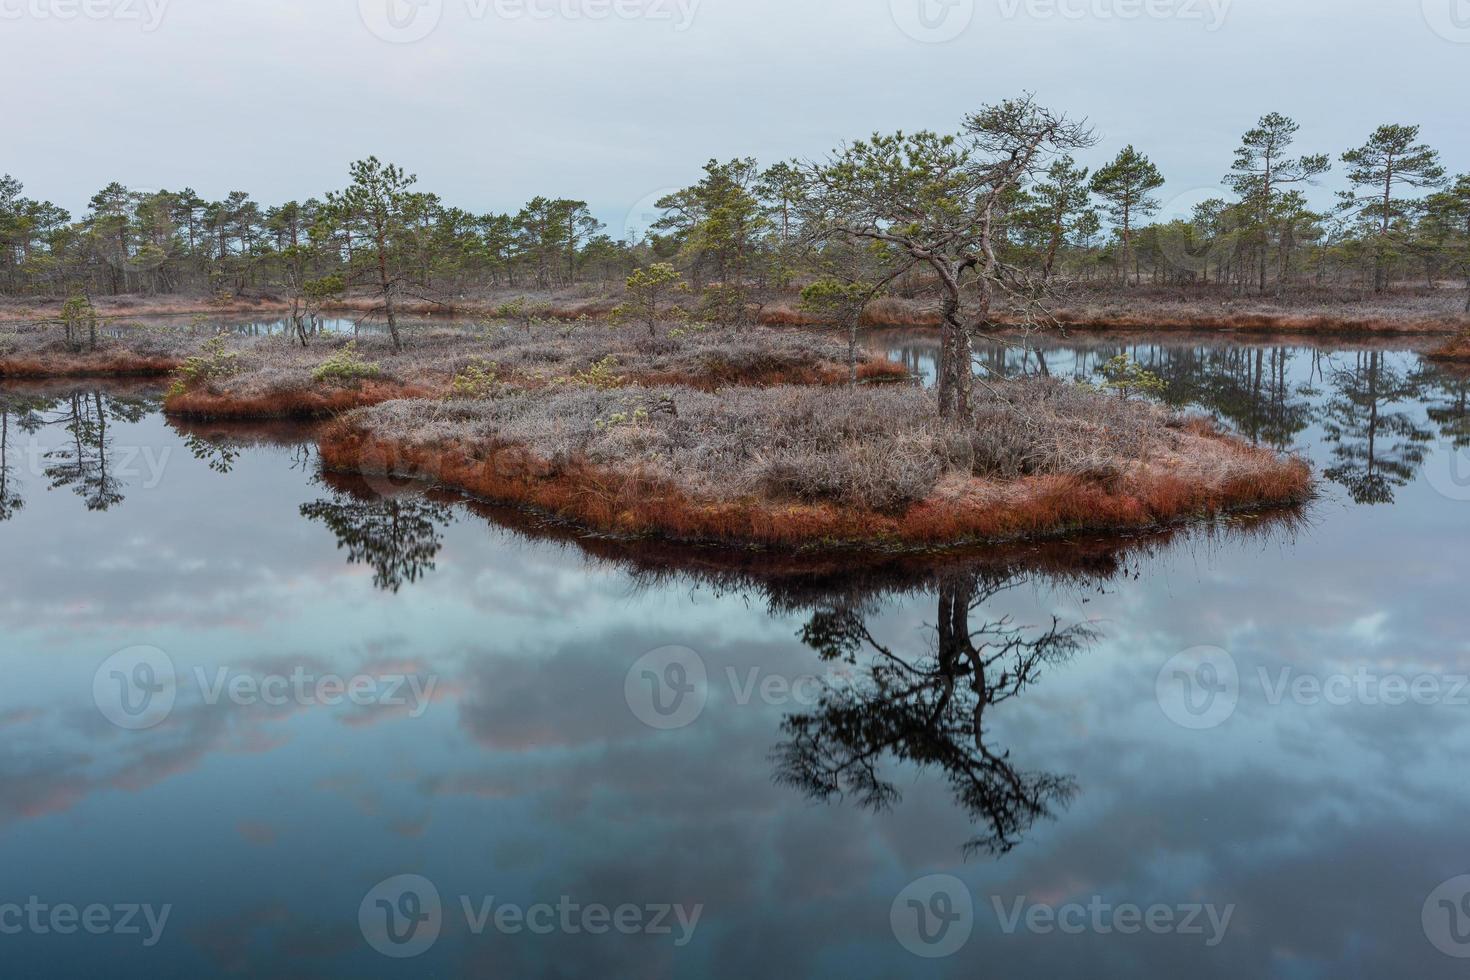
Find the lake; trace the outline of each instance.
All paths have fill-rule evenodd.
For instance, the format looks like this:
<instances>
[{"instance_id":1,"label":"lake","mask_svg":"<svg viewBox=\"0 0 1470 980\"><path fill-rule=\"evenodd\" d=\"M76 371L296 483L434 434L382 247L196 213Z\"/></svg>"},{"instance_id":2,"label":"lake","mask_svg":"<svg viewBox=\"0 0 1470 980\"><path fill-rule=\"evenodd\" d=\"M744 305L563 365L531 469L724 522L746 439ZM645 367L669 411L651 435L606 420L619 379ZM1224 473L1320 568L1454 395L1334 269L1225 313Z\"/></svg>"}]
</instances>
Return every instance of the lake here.
<instances>
[{"instance_id":1,"label":"lake","mask_svg":"<svg viewBox=\"0 0 1470 980\"><path fill-rule=\"evenodd\" d=\"M1230 519L1186 532L870 562L851 556L806 561L590 539L531 517L393 480L322 475L309 426L174 425L159 413L160 385L0 385L0 604L6 684L0 690L0 947L6 976L200 977L205 975L678 977L1461 976L1470 947L1470 781L1470 646L1462 607L1470 574L1470 377L1439 370L1405 346L1077 338L1047 348L1050 373L1088 378L1120 351L1159 374L1169 401L1210 413L1259 444L1304 452L1322 473L1323 496L1302 514ZM932 370L933 344L885 333L872 339L921 373ZM983 374L1015 373L1021 356L998 346L977 353Z\"/></svg>"}]
</instances>

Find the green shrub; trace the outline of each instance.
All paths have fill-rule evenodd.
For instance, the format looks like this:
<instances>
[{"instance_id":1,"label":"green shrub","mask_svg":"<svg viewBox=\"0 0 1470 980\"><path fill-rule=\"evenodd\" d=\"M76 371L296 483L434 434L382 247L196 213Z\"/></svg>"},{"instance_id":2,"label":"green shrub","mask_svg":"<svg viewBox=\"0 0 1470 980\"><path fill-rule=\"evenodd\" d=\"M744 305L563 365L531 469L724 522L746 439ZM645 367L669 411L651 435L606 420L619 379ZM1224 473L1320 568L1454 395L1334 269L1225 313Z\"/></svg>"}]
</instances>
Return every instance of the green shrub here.
<instances>
[{"instance_id":1,"label":"green shrub","mask_svg":"<svg viewBox=\"0 0 1470 980\"><path fill-rule=\"evenodd\" d=\"M1122 354L1112 358L1096 369L1105 379L1100 388L1117 391L1120 397L1126 400L1134 392L1145 395L1161 395L1167 387L1166 382L1157 375L1134 362L1128 355Z\"/></svg>"},{"instance_id":2,"label":"green shrub","mask_svg":"<svg viewBox=\"0 0 1470 980\"><path fill-rule=\"evenodd\" d=\"M319 383L351 385L365 379L375 378L381 376L381 368L377 363L365 361L357 351L355 341L351 341L344 347L328 356L313 372L313 379Z\"/></svg>"},{"instance_id":3,"label":"green shrub","mask_svg":"<svg viewBox=\"0 0 1470 980\"><path fill-rule=\"evenodd\" d=\"M188 357L178 369L170 394L178 395L208 382L232 376L239 371L238 352L229 349L227 337L219 335L207 342L200 354Z\"/></svg>"},{"instance_id":4,"label":"green shrub","mask_svg":"<svg viewBox=\"0 0 1470 980\"><path fill-rule=\"evenodd\" d=\"M617 360L614 355L608 355L591 365L587 370L570 375L555 378L553 383L570 387L590 388L604 390L622 386L626 377L616 374Z\"/></svg>"},{"instance_id":5,"label":"green shrub","mask_svg":"<svg viewBox=\"0 0 1470 980\"><path fill-rule=\"evenodd\" d=\"M476 359L455 375L452 384L452 397L472 399L493 398L501 386L498 377L498 365L494 362Z\"/></svg>"}]
</instances>

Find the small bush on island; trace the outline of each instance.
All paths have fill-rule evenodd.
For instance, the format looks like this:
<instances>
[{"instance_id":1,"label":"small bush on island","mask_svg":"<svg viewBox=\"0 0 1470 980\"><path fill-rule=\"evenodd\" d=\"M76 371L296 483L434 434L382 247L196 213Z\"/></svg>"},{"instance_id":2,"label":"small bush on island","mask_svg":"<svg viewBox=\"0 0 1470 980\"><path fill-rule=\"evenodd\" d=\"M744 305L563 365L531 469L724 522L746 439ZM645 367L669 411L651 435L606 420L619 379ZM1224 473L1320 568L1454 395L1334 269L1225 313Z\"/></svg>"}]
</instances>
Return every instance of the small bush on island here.
<instances>
[{"instance_id":1,"label":"small bush on island","mask_svg":"<svg viewBox=\"0 0 1470 980\"><path fill-rule=\"evenodd\" d=\"M229 348L229 340L223 336L217 336L206 343L202 353L186 358L179 367L173 384L170 390L171 395L182 394L204 384L233 376L240 370L239 353Z\"/></svg>"},{"instance_id":2,"label":"small bush on island","mask_svg":"<svg viewBox=\"0 0 1470 980\"><path fill-rule=\"evenodd\" d=\"M377 378L383 373L379 364L367 361L362 357L353 341L328 356L312 373L313 380L319 383L342 385L354 385L363 380Z\"/></svg>"},{"instance_id":3,"label":"small bush on island","mask_svg":"<svg viewBox=\"0 0 1470 980\"><path fill-rule=\"evenodd\" d=\"M1221 434L1208 421L1183 417L1147 402L1124 400L1071 383L1038 379L987 386L971 422L941 419L934 393L914 388L819 389L798 387L728 389L715 394L687 388L627 389L561 388L513 393L491 402L396 401L347 415L323 433L321 448L327 466L361 472L391 471L421 476L499 501L527 505L602 532L785 546L848 544L925 547L1089 529L1145 528L1235 509L1299 502L1311 493L1308 466Z\"/></svg>"}]
</instances>

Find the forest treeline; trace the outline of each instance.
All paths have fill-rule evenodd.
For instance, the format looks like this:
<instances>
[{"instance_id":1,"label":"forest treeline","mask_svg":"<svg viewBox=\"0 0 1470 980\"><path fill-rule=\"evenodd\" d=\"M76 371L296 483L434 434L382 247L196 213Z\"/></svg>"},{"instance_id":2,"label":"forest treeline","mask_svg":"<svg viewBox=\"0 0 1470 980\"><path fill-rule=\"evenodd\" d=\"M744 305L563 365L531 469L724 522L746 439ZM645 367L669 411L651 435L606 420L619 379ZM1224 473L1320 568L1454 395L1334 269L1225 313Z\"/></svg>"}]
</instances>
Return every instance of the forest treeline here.
<instances>
[{"instance_id":1,"label":"forest treeline","mask_svg":"<svg viewBox=\"0 0 1470 980\"><path fill-rule=\"evenodd\" d=\"M698 182L657 202L661 216L639 241L616 240L579 199L538 196L514 214L480 214L450 205L395 166L372 159L355 163L345 189L269 207L242 190L210 202L191 189L138 191L115 182L96 192L82 216L27 196L16 178L0 178L0 294L26 296L286 293L311 299L365 285L393 300L447 301L488 289L548 290L579 284L620 285L634 270L664 263L676 269L720 320L755 294L827 281L839 299L848 291L915 290L936 271L897 239L833 231L933 223L941 238L950 233L943 211L957 207L974 220L973 157L987 152L986 138L972 129L957 136L900 133L847 144L821 163L785 162L762 168L754 159L709 162ZM1470 175L1451 176L1414 125L1381 125L1360 146L1337 154L1300 152L1295 121L1272 112L1242 137L1221 183L1230 193L1195 202L1189 219L1157 220L1165 175L1145 153L1129 145L1094 171L1078 164L1071 151L1096 142L1082 128L1028 156L1020 173L985 168L985 241L999 265L1040 282L1064 279L1119 283L1220 283L1241 294L1278 293L1297 284L1346 285L1383 291L1398 283L1470 278ZM1314 210L1304 189L1327 180L1339 190L1336 207ZM855 190L872 176L889 184ZM874 194L888 194L891 205L875 206Z\"/></svg>"}]
</instances>

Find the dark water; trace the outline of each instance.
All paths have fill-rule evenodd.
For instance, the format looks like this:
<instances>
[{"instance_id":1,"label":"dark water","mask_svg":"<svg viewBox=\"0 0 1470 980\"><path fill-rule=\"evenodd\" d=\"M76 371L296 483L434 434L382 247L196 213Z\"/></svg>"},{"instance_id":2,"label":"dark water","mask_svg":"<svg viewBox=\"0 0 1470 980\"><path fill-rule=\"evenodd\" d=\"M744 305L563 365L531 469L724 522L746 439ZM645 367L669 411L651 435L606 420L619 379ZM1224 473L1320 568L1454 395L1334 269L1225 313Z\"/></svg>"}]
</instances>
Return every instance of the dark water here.
<instances>
[{"instance_id":1,"label":"dark water","mask_svg":"<svg viewBox=\"0 0 1470 980\"><path fill-rule=\"evenodd\" d=\"M321 476L306 429L171 426L148 387L4 387L0 511L4 684L0 695L0 972L8 976L1012 976L1463 976L1470 941L1470 787L1470 651L1464 606L1470 501L1470 382L1431 368L1410 351L1175 343L1125 345L1168 382L1168 398L1214 413L1262 444L1302 449L1329 477L1305 519L1237 520L1194 534L994 552L925 563L798 565L703 552L628 549L418 488ZM1052 373L1089 375L1117 345L1057 348L1047 355ZM991 370L1015 370L1016 355L984 352ZM902 348L918 368L929 355L921 344Z\"/></svg>"}]
</instances>

